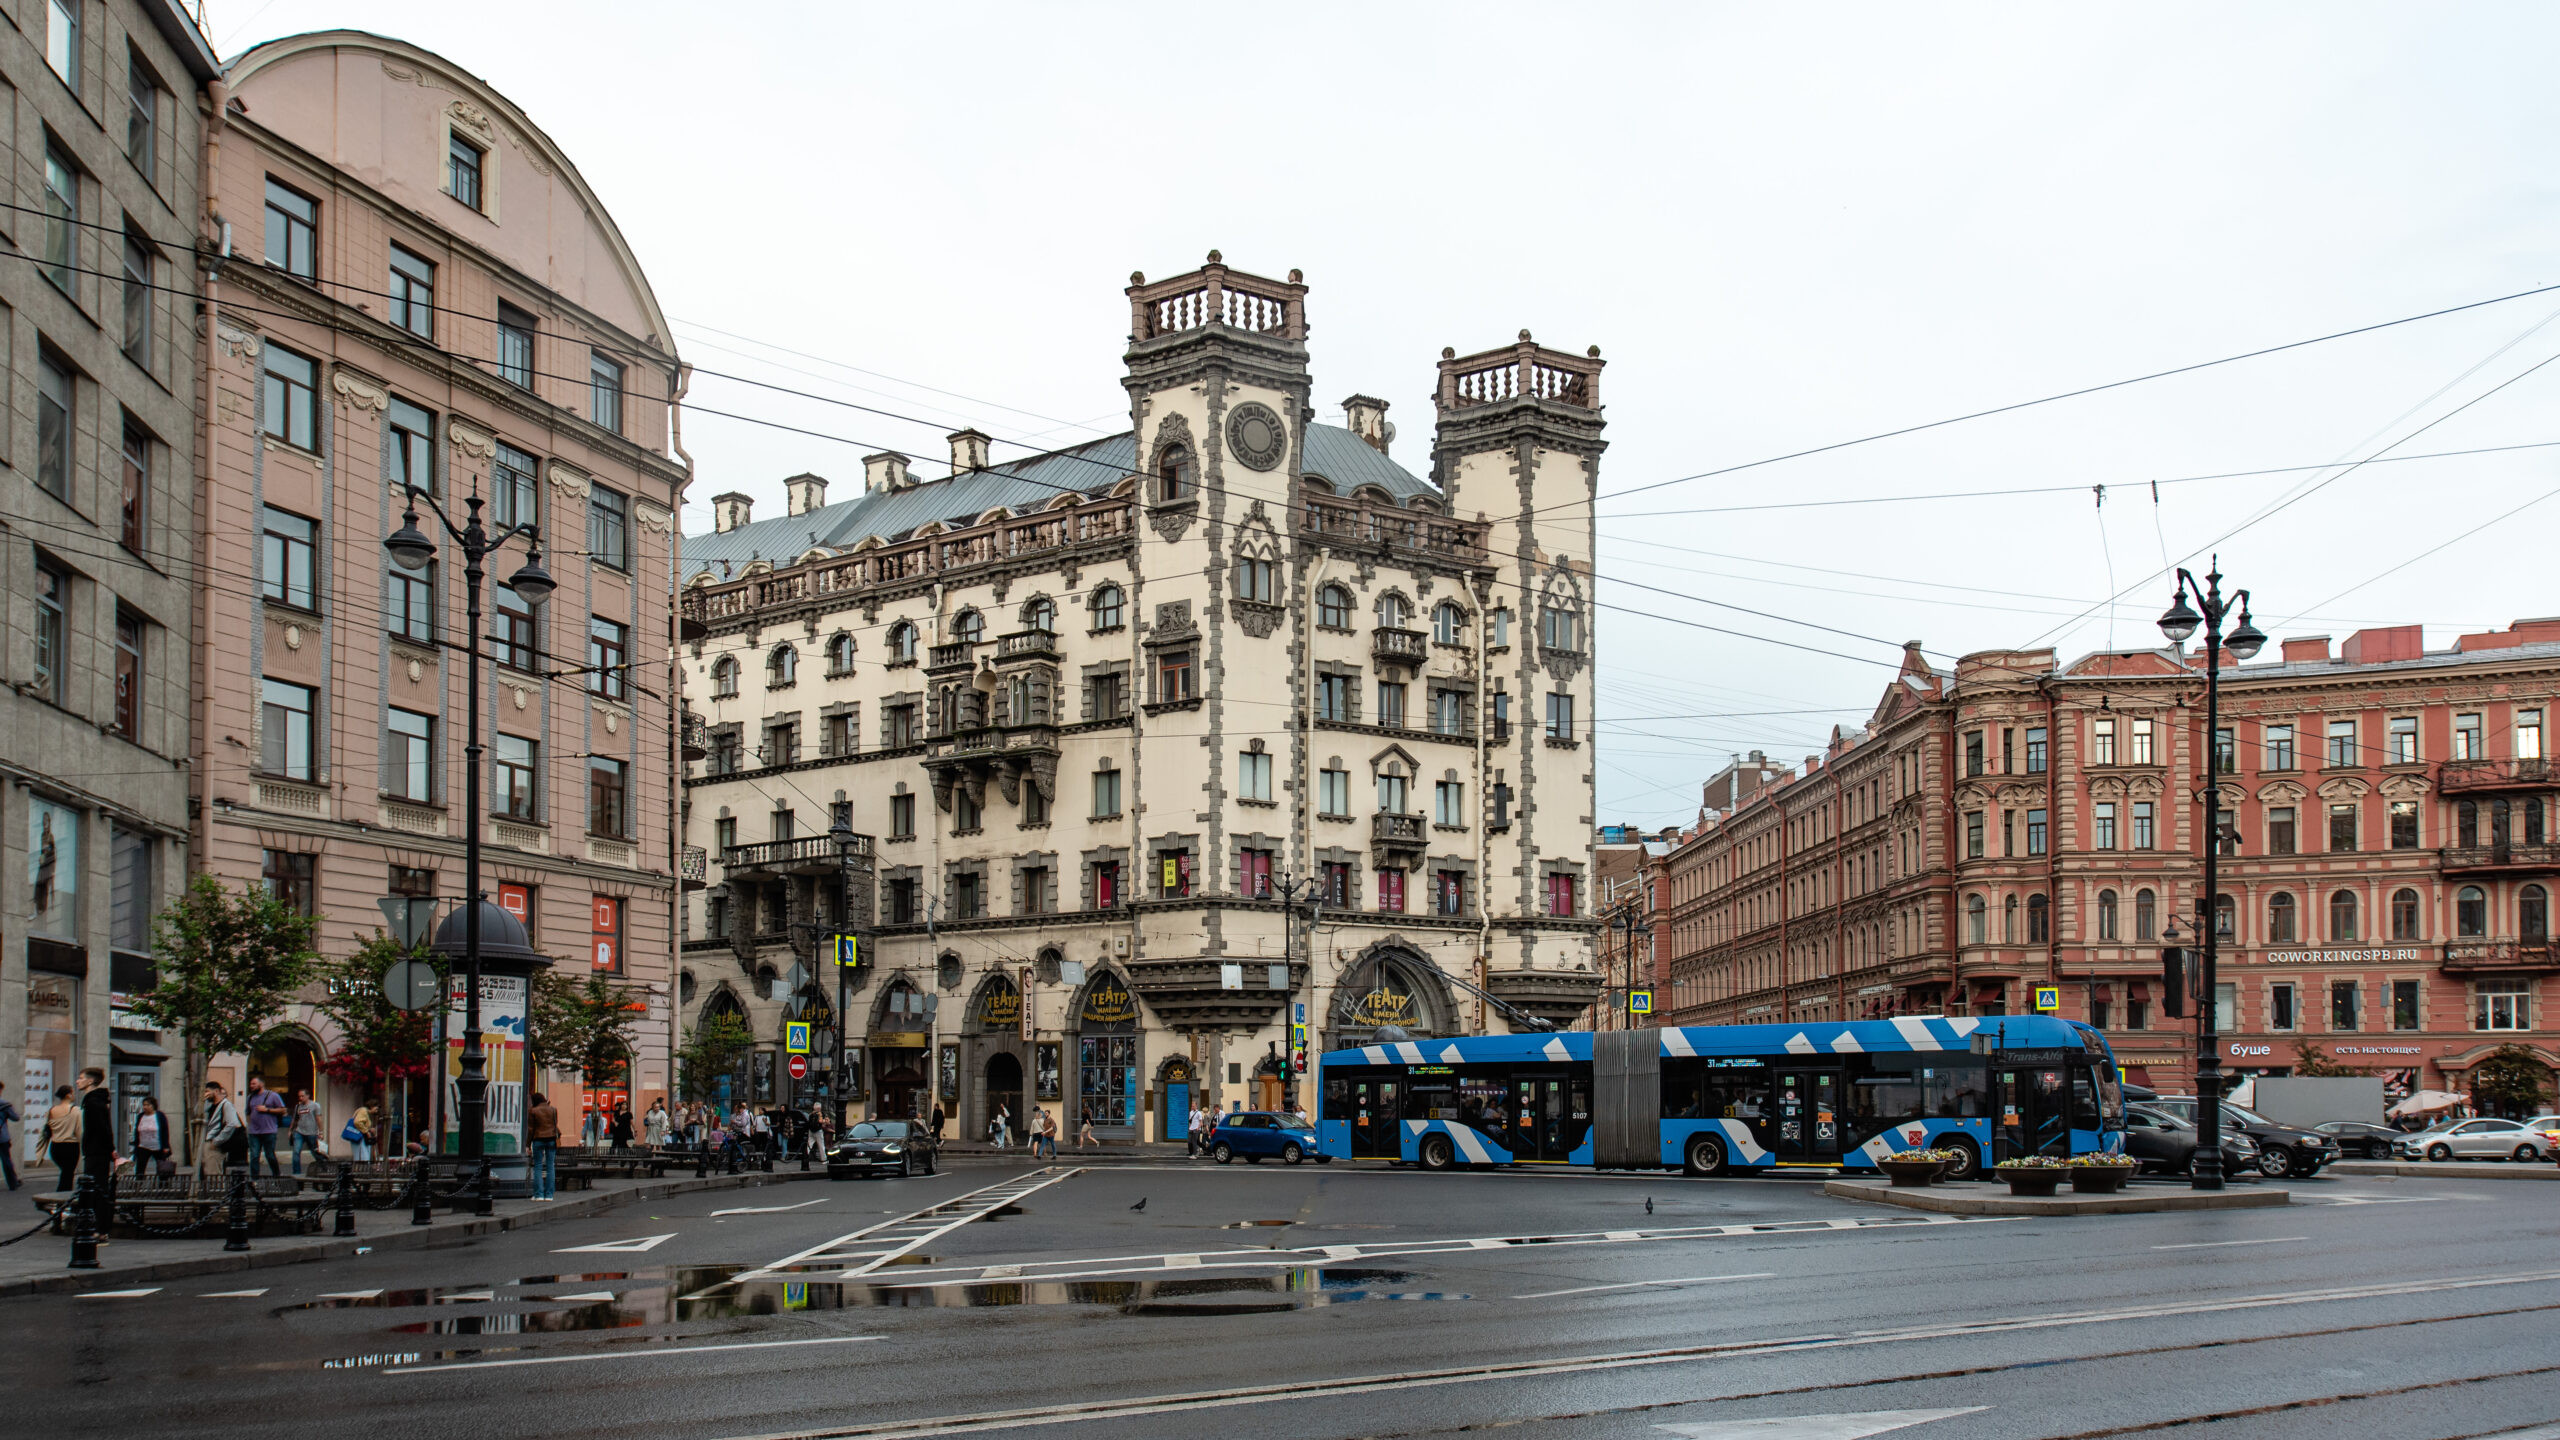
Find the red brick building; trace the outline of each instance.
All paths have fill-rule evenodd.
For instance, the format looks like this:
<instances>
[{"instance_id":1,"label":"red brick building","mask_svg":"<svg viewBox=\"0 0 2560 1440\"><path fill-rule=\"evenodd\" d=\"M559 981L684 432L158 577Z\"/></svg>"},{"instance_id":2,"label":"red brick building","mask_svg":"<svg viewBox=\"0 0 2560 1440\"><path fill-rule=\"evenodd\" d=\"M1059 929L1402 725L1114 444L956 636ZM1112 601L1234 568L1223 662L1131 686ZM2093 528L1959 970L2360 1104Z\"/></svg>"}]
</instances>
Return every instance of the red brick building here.
<instances>
[{"instance_id":1,"label":"red brick building","mask_svg":"<svg viewBox=\"0 0 2560 1440\"><path fill-rule=\"evenodd\" d=\"M2194 935L2208 794L2219 795L2224 932L2218 1003L2226 1069L2281 1074L2301 1064L2305 1048L2414 1086L2452 1087L2489 1052L2512 1042L2560 1063L2550 897L2560 875L2547 730L2560 703L2560 620L2534 620L2426 652L2417 626L2359 631L2333 654L2326 636L2285 641L2277 658L2224 670L2220 731L2205 736L2202 654L2100 653L2059 668L2051 650L1974 653L1943 675L1913 648L1863 731L1837 733L1825 755L1692 830L1660 864L1656 924L1669 958L1669 1017L1681 1023L1732 1023L1924 1013L1995 1015L2032 1009L2034 986L2057 986L2061 1013L2101 1025L2134 1079L2181 1089L2192 1074L2192 1028L2161 1014L2158 953L2169 927Z\"/></svg>"}]
</instances>

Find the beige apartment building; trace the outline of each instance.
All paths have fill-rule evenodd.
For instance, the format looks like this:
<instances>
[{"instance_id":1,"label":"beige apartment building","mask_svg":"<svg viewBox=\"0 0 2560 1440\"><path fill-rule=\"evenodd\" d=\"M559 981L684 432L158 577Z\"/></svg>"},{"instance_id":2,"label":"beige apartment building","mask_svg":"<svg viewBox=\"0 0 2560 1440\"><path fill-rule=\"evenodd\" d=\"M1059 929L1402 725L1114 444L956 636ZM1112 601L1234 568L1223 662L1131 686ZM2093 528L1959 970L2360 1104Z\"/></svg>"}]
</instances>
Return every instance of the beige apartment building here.
<instances>
[{"instance_id":1,"label":"beige apartment building","mask_svg":"<svg viewBox=\"0 0 2560 1440\"><path fill-rule=\"evenodd\" d=\"M864 941L840 1032L854 1113L911 1114L940 1105L974 1138L1000 1104L1018 1123L1036 1107L1102 1135L1177 1136L1187 1108L1312 1104L1289 1070L1301 1023L1309 1055L1396 1027L1416 1038L1508 1029L1500 1006L1566 1024L1598 993L1591 917L1592 500L1602 442L1598 359L1519 342L1462 358L1443 350L1427 479L1396 461L1384 401L1353 395L1344 428L1315 423L1304 284L1230 270L1214 252L1199 271L1129 287L1129 433L1001 464L976 430L952 435L948 476L920 480L904 455L869 456L860 493L830 501L826 479L794 477L788 515L753 521L746 496L717 497L717 531L685 540L684 615L704 629L679 658L701 758L686 781L687 833L708 885L689 899L680 996L688 1022L725 1010L747 1019L761 1045L723 1085L749 1103L829 1101L837 986L821 940L849 928ZM786 1005L820 1028L806 1079L794 1084L781 1021ZM843 857L827 832L839 822L863 838Z\"/></svg>"},{"instance_id":2,"label":"beige apartment building","mask_svg":"<svg viewBox=\"0 0 2560 1440\"><path fill-rule=\"evenodd\" d=\"M0 90L10 157L0 203L0 447L0 642L0 1077L21 1113L40 1116L53 1090L90 1065L107 1068L127 1116L146 1098L173 1099L172 1038L138 1025L124 1001L152 983L151 917L183 883L189 861L187 773L195 494L190 475L199 376L193 337L202 91L215 75L214 55L183 10L167 0L89 0L83 4L12 3L0 8ZM42 1136L12 1137L27 1159Z\"/></svg>"},{"instance_id":3,"label":"beige apartment building","mask_svg":"<svg viewBox=\"0 0 2560 1440\"><path fill-rule=\"evenodd\" d=\"M557 590L533 605L503 585L529 553L522 540L494 554L483 602L484 886L558 968L617 975L653 1016L628 1096L639 1107L667 1086L674 896L670 653L677 511L687 474L670 428L680 364L646 275L573 163L519 107L453 62L394 40L341 30L260 45L229 64L231 104L209 139L224 254L208 287L210 337L195 671L199 864L231 884L262 883L321 915L324 950L343 956L384 923L376 900L397 893L458 901L463 885L467 634L461 552L429 516L437 563L416 575L388 564L382 541L401 524L407 485L429 491L459 525L476 497L491 525L534 524ZM323 1014L304 1003L258 1055L223 1057L216 1074L319 1089L332 1137L358 1099L321 1073L337 1037ZM493 1044L491 1122L502 1133L524 1105L521 982L485 993ZM415 1114L424 1085L394 1100Z\"/></svg>"}]
</instances>

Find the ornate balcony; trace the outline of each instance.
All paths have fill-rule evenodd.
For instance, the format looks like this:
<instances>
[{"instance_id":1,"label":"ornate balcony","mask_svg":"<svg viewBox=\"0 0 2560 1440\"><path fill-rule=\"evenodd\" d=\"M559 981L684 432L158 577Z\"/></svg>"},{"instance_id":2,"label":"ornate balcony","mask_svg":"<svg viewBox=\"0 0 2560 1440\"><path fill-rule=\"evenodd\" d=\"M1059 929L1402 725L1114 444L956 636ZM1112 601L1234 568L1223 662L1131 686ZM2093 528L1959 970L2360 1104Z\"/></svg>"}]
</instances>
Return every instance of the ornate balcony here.
<instances>
[{"instance_id":1,"label":"ornate balcony","mask_svg":"<svg viewBox=\"0 0 2560 1440\"><path fill-rule=\"evenodd\" d=\"M2535 757L2518 759L2448 761L2441 767L2438 777L2438 791L2445 795L2508 790L2548 789L2560 786L2560 770L2555 770L2547 758Z\"/></svg>"},{"instance_id":2,"label":"ornate balcony","mask_svg":"<svg viewBox=\"0 0 2560 1440\"><path fill-rule=\"evenodd\" d=\"M2526 941L2471 941L2450 943L2444 946L2443 969L2449 973L2522 973L2560 969L2560 949L2547 939Z\"/></svg>"},{"instance_id":3,"label":"ornate balcony","mask_svg":"<svg viewBox=\"0 0 2560 1440\"><path fill-rule=\"evenodd\" d=\"M708 736L707 725L703 718L688 711L680 717L680 743L682 759L689 762L702 760L708 755Z\"/></svg>"},{"instance_id":4,"label":"ornate balcony","mask_svg":"<svg viewBox=\"0 0 2560 1440\"><path fill-rule=\"evenodd\" d=\"M926 674L964 673L974 667L974 656L978 642L963 640L929 646L925 669Z\"/></svg>"},{"instance_id":5,"label":"ornate balcony","mask_svg":"<svg viewBox=\"0 0 2560 1440\"><path fill-rule=\"evenodd\" d=\"M1600 997L1604 980L1597 972L1529 970L1495 970L1486 977L1486 988L1500 999L1561 1028L1576 1020Z\"/></svg>"},{"instance_id":6,"label":"ornate balcony","mask_svg":"<svg viewBox=\"0 0 2560 1440\"><path fill-rule=\"evenodd\" d=\"M1373 632L1373 655L1379 663L1420 667L1428 661L1429 636L1423 631L1381 627Z\"/></svg>"},{"instance_id":7,"label":"ornate balcony","mask_svg":"<svg viewBox=\"0 0 2560 1440\"><path fill-rule=\"evenodd\" d=\"M1036 629L1004 635L997 642L996 660L999 665L1032 660L1058 661L1063 656L1056 632Z\"/></svg>"},{"instance_id":8,"label":"ornate balcony","mask_svg":"<svg viewBox=\"0 0 2560 1440\"><path fill-rule=\"evenodd\" d=\"M1428 830L1423 816L1381 812L1372 816L1372 863L1382 867L1403 868L1404 863L1420 858L1427 842Z\"/></svg>"},{"instance_id":9,"label":"ornate balcony","mask_svg":"<svg viewBox=\"0 0 2560 1440\"><path fill-rule=\"evenodd\" d=\"M1290 964L1288 974L1290 989L1275 990L1268 987L1268 969L1273 961L1248 957L1240 961L1215 957L1127 961L1130 986L1167 1025L1177 1029L1216 1030L1252 1030L1277 1019L1293 995L1308 985L1309 971L1305 964ZM1233 990L1223 988L1222 964L1241 963L1245 988Z\"/></svg>"},{"instance_id":10,"label":"ornate balcony","mask_svg":"<svg viewBox=\"0 0 2560 1440\"><path fill-rule=\"evenodd\" d=\"M684 846L681 852L680 861L680 879L683 890L691 891L703 889L707 884L708 854L703 846Z\"/></svg>"},{"instance_id":11,"label":"ornate balcony","mask_svg":"<svg viewBox=\"0 0 2560 1440\"><path fill-rule=\"evenodd\" d=\"M2560 870L2560 844L2546 843L2519 844L2511 843L2468 847L2448 847L2440 852L2441 867L2446 874L2517 873Z\"/></svg>"},{"instance_id":12,"label":"ornate balcony","mask_svg":"<svg viewBox=\"0 0 2560 1440\"><path fill-rule=\"evenodd\" d=\"M833 874L842 866L834 839L829 834L822 833L785 840L727 846L721 858L730 879L738 879L747 872L768 872L786 874ZM873 837L857 834L851 850L852 866L856 871L870 871L874 852Z\"/></svg>"}]
</instances>

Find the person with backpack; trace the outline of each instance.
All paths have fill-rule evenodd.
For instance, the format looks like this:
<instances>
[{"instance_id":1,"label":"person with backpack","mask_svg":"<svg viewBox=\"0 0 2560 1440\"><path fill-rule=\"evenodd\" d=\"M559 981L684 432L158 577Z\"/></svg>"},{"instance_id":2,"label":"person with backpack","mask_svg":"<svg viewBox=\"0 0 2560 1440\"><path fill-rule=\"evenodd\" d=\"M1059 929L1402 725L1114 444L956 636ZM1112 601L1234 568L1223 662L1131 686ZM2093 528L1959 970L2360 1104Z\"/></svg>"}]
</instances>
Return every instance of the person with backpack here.
<instances>
[{"instance_id":1,"label":"person with backpack","mask_svg":"<svg viewBox=\"0 0 2560 1440\"><path fill-rule=\"evenodd\" d=\"M199 1163L199 1173L217 1165L225 1170L243 1168L247 1165L249 1145L245 1123L236 1104L227 1097L224 1086L209 1079L204 1085L202 1125L203 1135Z\"/></svg>"}]
</instances>

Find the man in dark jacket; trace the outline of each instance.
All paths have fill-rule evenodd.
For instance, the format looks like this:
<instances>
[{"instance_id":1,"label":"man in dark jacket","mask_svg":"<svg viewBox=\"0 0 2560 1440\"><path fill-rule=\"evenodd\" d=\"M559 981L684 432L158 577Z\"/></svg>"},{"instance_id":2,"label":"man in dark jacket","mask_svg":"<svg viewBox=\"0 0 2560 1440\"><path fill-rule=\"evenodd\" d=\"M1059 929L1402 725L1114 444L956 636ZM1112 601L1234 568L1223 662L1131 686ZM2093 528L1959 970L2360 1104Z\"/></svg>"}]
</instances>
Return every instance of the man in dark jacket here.
<instances>
[{"instance_id":1,"label":"man in dark jacket","mask_svg":"<svg viewBox=\"0 0 2560 1440\"><path fill-rule=\"evenodd\" d=\"M115 1169L122 1157L119 1153L113 1095L108 1089L106 1072L98 1066L82 1069L77 1081L81 1092L81 1173L90 1180L91 1225L102 1236L113 1213L113 1186Z\"/></svg>"}]
</instances>

